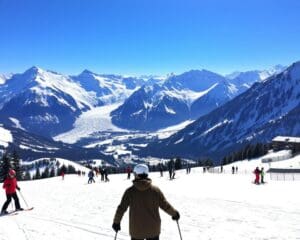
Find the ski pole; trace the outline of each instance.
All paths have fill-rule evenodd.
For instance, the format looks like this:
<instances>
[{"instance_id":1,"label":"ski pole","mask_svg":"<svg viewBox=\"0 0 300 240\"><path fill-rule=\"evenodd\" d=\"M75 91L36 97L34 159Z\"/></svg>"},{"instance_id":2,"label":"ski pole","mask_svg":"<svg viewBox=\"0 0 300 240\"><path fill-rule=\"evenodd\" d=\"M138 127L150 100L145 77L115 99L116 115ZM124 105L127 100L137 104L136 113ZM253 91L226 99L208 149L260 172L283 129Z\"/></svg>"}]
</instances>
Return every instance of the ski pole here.
<instances>
[{"instance_id":1,"label":"ski pole","mask_svg":"<svg viewBox=\"0 0 300 240\"><path fill-rule=\"evenodd\" d=\"M27 207L28 209L29 207L22 193L20 192L22 191L19 191L20 195L25 203Z\"/></svg>"},{"instance_id":2,"label":"ski pole","mask_svg":"<svg viewBox=\"0 0 300 240\"><path fill-rule=\"evenodd\" d=\"M181 240L182 240L182 237L180 228L178 220L176 220L177 224L180 237Z\"/></svg>"},{"instance_id":3,"label":"ski pole","mask_svg":"<svg viewBox=\"0 0 300 240\"><path fill-rule=\"evenodd\" d=\"M117 240L117 233L119 232L116 232L114 240Z\"/></svg>"}]
</instances>

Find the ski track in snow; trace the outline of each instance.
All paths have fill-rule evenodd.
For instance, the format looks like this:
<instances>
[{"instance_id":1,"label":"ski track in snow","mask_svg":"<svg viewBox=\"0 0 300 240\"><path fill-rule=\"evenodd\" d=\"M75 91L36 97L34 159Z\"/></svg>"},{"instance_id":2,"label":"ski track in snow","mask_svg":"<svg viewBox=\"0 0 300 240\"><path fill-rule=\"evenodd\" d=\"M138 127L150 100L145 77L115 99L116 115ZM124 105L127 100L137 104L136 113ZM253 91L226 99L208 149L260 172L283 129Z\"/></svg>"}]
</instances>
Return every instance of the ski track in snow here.
<instances>
[{"instance_id":1,"label":"ski track in snow","mask_svg":"<svg viewBox=\"0 0 300 240\"><path fill-rule=\"evenodd\" d=\"M166 171L162 179L157 172L149 174L154 184L160 187L171 204L180 211L181 217L179 221L183 239L193 240L204 239L219 240L223 239L238 240L253 239L257 240L270 239L275 240L290 239L300 239L300 196L296 192L300 185L300 181L290 182L271 181L267 176L267 184L258 186L251 183L254 177L250 174L241 173L236 175L226 173L222 174L202 173L202 169L192 169L191 175L186 175L184 171L178 171L175 180L169 182ZM33 211L20 212L19 215L0 217L0 240L75 240L79 239L104 240L114 239L115 235L111 227L114 214L124 192L132 183L126 179L126 173L117 175L110 175L110 183L101 183L100 178L96 178L96 183L87 185L87 178L73 175L66 175L64 181L59 177L43 180L39 180L19 183L23 194L29 204L35 207ZM172 221L170 216L161 211L162 225L161 239L168 240L180 240L176 222ZM118 234L118 240L130 239L128 231L128 210L124 215L121 225L122 230ZM1 205L6 199L3 192L0 196ZM21 203L24 207L24 202L20 196Z\"/></svg>"}]
</instances>

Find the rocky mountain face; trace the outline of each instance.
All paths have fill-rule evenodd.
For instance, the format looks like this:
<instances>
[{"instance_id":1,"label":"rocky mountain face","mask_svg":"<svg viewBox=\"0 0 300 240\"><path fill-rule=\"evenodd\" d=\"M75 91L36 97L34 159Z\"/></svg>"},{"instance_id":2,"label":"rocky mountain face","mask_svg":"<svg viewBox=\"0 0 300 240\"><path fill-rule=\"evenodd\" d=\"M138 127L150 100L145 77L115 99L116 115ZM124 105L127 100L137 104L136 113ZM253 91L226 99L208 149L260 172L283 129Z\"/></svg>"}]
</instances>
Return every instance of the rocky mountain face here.
<instances>
[{"instance_id":1,"label":"rocky mountain face","mask_svg":"<svg viewBox=\"0 0 300 240\"><path fill-rule=\"evenodd\" d=\"M296 62L281 73L270 77L261 82L255 83L250 89L218 108L200 118L182 130L168 138L155 143L151 144L144 150L144 154L153 154L157 156L171 157L179 155L186 157L197 158L201 156L209 156L218 159L228 153L250 143L270 141L275 136L285 134L283 135L300 136L300 130L299 118L300 102L300 62Z\"/></svg>"},{"instance_id":2,"label":"rocky mountain face","mask_svg":"<svg viewBox=\"0 0 300 240\"><path fill-rule=\"evenodd\" d=\"M195 119L211 111L236 96L238 89L225 78L217 74L204 70L200 71L196 70L192 70L183 74L169 77L162 85L144 86L131 95L122 105L111 114L113 123L121 127L136 130L141 130L152 131L174 125L189 119Z\"/></svg>"},{"instance_id":3,"label":"rocky mountain face","mask_svg":"<svg viewBox=\"0 0 300 240\"><path fill-rule=\"evenodd\" d=\"M86 70L77 76L68 76L50 71L46 71L37 67L32 67L23 73L13 75L0 86L0 115L17 119L22 127L30 132L44 136L51 137L71 129L77 117L84 112L98 106L115 102L123 101L136 89L145 82L143 79L133 78L126 78L116 75L98 75Z\"/></svg>"},{"instance_id":4,"label":"rocky mountain face","mask_svg":"<svg viewBox=\"0 0 300 240\"><path fill-rule=\"evenodd\" d=\"M27 130L34 133L50 137L60 132L62 132L72 127L72 124L77 116L82 112L102 103L96 98L96 94L87 91L67 77L54 72L47 71L34 67L21 74L17 74L8 79L5 84L0 87L0 114L3 116L12 117L18 120L23 127Z\"/></svg>"}]
</instances>

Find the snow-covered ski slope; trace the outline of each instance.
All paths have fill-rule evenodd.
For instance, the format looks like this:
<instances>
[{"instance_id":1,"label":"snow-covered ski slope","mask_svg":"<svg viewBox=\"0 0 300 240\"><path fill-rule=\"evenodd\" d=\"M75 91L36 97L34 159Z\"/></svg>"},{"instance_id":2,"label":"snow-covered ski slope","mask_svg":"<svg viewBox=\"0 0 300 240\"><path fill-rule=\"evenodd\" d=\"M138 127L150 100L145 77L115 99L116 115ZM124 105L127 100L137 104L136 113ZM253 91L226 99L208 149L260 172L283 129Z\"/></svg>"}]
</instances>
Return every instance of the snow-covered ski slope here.
<instances>
[{"instance_id":1,"label":"snow-covered ski slope","mask_svg":"<svg viewBox=\"0 0 300 240\"><path fill-rule=\"evenodd\" d=\"M157 173L150 173L153 183L160 187L171 204L180 211L181 216L180 223L183 239L188 240L222 240L226 239L235 240L253 239L258 240L268 239L277 240L293 240L300 239L300 181L271 181L266 173L266 184L262 185L251 184L254 179L252 172L254 166L267 166L267 164L262 165L259 160L245 161L233 164L239 167L239 174L230 174L230 165L224 167L226 173L221 174L213 173L203 173L201 168L193 168L190 175L186 174L184 170L178 171L175 180L169 181L165 171L163 178ZM60 177L19 183L21 190L29 205L35 207L33 211L22 212L14 216L0 217L0 240L79 240L83 239L96 240L114 240L114 233L111 228L113 216L125 189L131 185L131 181L127 180L125 174L109 175L110 182L106 183L100 182L100 178L96 178L96 183L88 185L87 178L73 175L66 175L64 182ZM161 240L180 240L176 223L165 213L161 211L162 225ZM117 235L119 240L129 240L128 229L128 210L121 223L122 231ZM276 163L278 167L283 166L288 167L292 164L299 167L300 156ZM0 196L0 203L4 202L5 198L4 191ZM21 204L25 206L20 196Z\"/></svg>"}]
</instances>

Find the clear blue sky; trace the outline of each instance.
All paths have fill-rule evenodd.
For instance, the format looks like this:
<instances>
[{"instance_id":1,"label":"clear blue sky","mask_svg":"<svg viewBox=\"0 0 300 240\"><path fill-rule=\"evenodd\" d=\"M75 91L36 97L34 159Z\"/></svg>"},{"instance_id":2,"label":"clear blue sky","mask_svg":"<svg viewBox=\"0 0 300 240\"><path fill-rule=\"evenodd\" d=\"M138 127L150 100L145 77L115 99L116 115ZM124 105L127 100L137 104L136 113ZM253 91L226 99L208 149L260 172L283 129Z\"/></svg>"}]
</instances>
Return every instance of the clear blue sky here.
<instances>
[{"instance_id":1,"label":"clear blue sky","mask_svg":"<svg viewBox=\"0 0 300 240\"><path fill-rule=\"evenodd\" d=\"M245 70L266 68L278 63L287 65L300 59L300 0L294 0L188 0L0 0L0 73L15 72L21 72L34 65L68 74L76 74L86 69L101 73L138 74L164 74L172 72L179 73L191 69L206 69L221 73L228 73L235 70Z\"/></svg>"}]
</instances>

